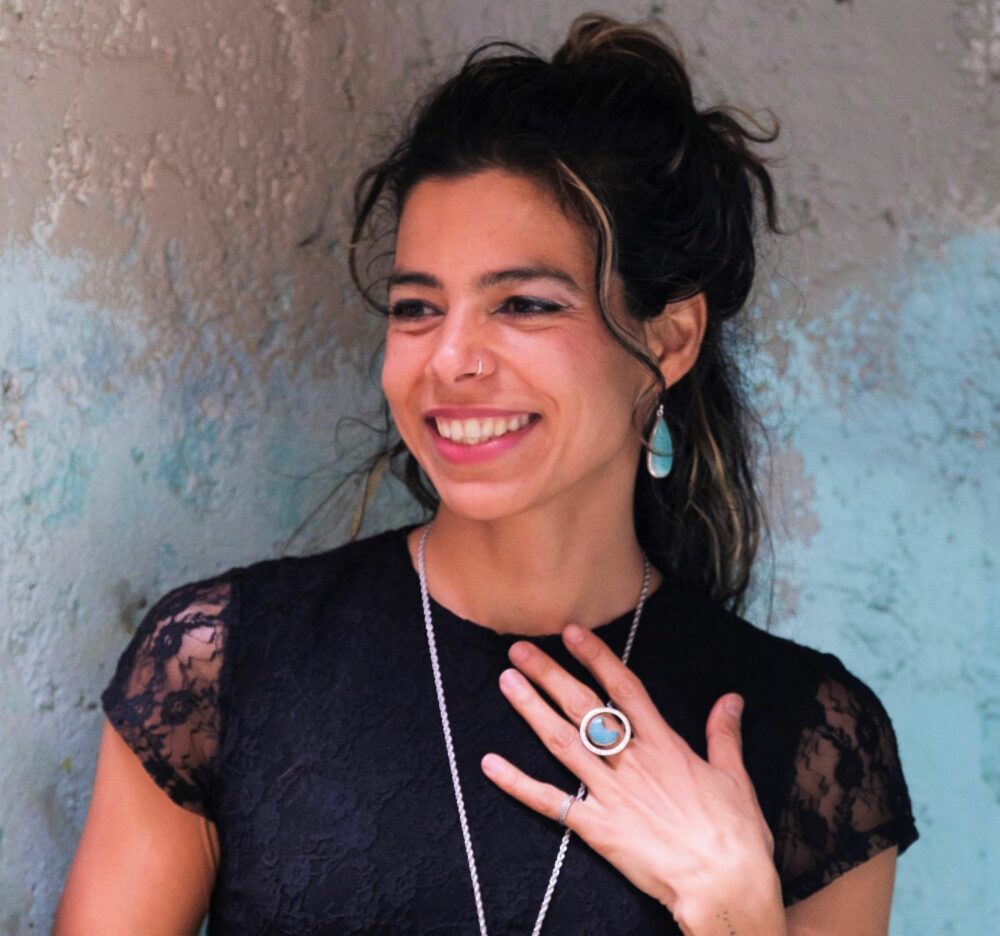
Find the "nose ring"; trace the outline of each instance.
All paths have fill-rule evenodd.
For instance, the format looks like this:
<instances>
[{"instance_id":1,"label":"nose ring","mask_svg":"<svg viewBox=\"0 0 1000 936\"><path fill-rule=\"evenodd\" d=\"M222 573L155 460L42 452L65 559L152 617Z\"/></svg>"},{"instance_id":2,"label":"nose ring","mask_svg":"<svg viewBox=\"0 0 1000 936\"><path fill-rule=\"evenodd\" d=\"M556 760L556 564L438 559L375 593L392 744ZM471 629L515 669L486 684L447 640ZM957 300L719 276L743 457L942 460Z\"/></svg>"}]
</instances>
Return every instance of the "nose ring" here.
<instances>
[{"instance_id":1,"label":"nose ring","mask_svg":"<svg viewBox=\"0 0 1000 936\"><path fill-rule=\"evenodd\" d=\"M463 376L479 377L483 371L483 363L481 358L477 357L477 366L475 372L465 372Z\"/></svg>"}]
</instances>

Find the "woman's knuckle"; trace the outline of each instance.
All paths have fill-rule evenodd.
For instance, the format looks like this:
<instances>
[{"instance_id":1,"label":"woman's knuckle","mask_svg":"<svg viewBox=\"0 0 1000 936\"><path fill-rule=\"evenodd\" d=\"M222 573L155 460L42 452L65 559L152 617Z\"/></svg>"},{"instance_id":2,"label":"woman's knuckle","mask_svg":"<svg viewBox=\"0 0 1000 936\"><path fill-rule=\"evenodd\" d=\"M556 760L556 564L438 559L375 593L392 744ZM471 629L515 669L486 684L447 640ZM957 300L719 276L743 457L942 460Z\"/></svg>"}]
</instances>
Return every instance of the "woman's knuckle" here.
<instances>
[{"instance_id":1,"label":"woman's knuckle","mask_svg":"<svg viewBox=\"0 0 1000 936\"><path fill-rule=\"evenodd\" d=\"M612 688L612 694L615 699L619 701L636 698L640 696L644 690L641 682L637 676L630 672L626 672L618 676L614 681Z\"/></svg>"},{"instance_id":2,"label":"woman's knuckle","mask_svg":"<svg viewBox=\"0 0 1000 936\"><path fill-rule=\"evenodd\" d=\"M554 662L544 654L533 650L529 658L529 661L536 674L541 678L546 677L552 673L555 668Z\"/></svg>"},{"instance_id":3,"label":"woman's knuckle","mask_svg":"<svg viewBox=\"0 0 1000 936\"><path fill-rule=\"evenodd\" d=\"M600 816L595 816L590 823L588 829L588 843L599 852L603 853L609 846L613 839L612 827L606 819Z\"/></svg>"},{"instance_id":4,"label":"woman's knuckle","mask_svg":"<svg viewBox=\"0 0 1000 936\"><path fill-rule=\"evenodd\" d=\"M594 708L599 707L599 703L591 693L583 691L575 693L569 704L570 708L570 714L578 719Z\"/></svg>"},{"instance_id":5,"label":"woman's knuckle","mask_svg":"<svg viewBox=\"0 0 1000 936\"><path fill-rule=\"evenodd\" d=\"M550 734L550 740L553 747L561 750L568 749L573 744L577 737L577 733L567 725L563 725L554 729Z\"/></svg>"}]
</instances>

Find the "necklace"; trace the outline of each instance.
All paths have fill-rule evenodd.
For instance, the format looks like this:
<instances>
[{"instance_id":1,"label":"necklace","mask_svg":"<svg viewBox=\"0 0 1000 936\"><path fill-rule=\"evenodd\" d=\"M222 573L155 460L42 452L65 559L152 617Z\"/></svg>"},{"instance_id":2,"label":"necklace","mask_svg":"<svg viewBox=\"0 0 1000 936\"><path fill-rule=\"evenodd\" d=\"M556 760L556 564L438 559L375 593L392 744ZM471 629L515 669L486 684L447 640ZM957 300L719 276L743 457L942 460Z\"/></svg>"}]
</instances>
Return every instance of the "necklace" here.
<instances>
[{"instance_id":1,"label":"necklace","mask_svg":"<svg viewBox=\"0 0 1000 936\"><path fill-rule=\"evenodd\" d=\"M481 936L488 936L477 870L459 777L435 641L425 567L425 545L433 520L425 526L420 538L418 550L418 574L430 655L447 754L471 878ZM564 859L571 833L567 827L562 838L553 870L548 883L537 919L531 936L539 936ZM643 554L644 573L641 590L622 657L623 664L627 665L644 604L648 594L651 568L648 558ZM576 796L578 800L586 795L586 785L581 783Z\"/></svg>"}]
</instances>

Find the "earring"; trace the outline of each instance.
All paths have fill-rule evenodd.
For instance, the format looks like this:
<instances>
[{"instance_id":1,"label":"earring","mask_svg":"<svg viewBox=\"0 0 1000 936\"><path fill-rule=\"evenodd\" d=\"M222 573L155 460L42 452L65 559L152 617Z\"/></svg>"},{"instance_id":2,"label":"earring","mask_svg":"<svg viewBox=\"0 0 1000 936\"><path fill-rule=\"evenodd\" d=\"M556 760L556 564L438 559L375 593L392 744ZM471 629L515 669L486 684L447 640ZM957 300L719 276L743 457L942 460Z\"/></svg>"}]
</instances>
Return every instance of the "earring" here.
<instances>
[{"instance_id":1,"label":"earring","mask_svg":"<svg viewBox=\"0 0 1000 936\"><path fill-rule=\"evenodd\" d=\"M653 478L660 479L664 478L670 473L673 461L673 445L671 435L664 416L664 406L661 401L657 409L656 418L648 442L646 463L648 472Z\"/></svg>"}]
</instances>

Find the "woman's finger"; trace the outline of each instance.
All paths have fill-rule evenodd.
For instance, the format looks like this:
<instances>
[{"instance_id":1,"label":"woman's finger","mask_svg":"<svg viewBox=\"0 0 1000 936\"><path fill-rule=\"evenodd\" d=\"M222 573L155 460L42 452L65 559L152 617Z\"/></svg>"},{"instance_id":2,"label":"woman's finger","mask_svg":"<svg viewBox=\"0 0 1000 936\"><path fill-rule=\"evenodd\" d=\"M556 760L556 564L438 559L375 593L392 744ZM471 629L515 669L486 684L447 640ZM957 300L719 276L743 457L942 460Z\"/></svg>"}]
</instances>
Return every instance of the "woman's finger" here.
<instances>
[{"instance_id":1,"label":"woman's finger","mask_svg":"<svg viewBox=\"0 0 1000 936\"><path fill-rule=\"evenodd\" d=\"M529 679L543 690L562 710L572 723L578 726L586 714L595 708L603 706L604 702L587 686L575 678L546 653L527 641L518 641L512 645L509 651L509 658Z\"/></svg>"},{"instance_id":2,"label":"woman's finger","mask_svg":"<svg viewBox=\"0 0 1000 936\"><path fill-rule=\"evenodd\" d=\"M737 693L727 693L718 699L711 710L706 724L707 758L709 763L725 771L733 777L740 780L747 778L742 752L742 740L741 719L743 707L743 699Z\"/></svg>"},{"instance_id":3,"label":"woman's finger","mask_svg":"<svg viewBox=\"0 0 1000 936\"><path fill-rule=\"evenodd\" d=\"M594 676L606 691L614 705L629 716L637 737L656 737L658 741L669 740L687 748L686 742L667 724L639 678L607 645L601 638L586 629L570 623L563 631L563 641L569 650Z\"/></svg>"},{"instance_id":4,"label":"woman's finger","mask_svg":"<svg viewBox=\"0 0 1000 936\"><path fill-rule=\"evenodd\" d=\"M573 725L555 711L540 695L526 678L517 669L505 669L500 678L500 688L513 706L535 732L549 751L590 788L599 788L610 771L603 758L595 756L586 750L581 741L578 727Z\"/></svg>"},{"instance_id":5,"label":"woman's finger","mask_svg":"<svg viewBox=\"0 0 1000 936\"><path fill-rule=\"evenodd\" d=\"M568 795L574 795L553 785L536 780L499 755L491 753L484 756L480 764L484 772L498 787L528 807L551 819L557 820ZM574 799L565 814L563 824L579 834L585 829L587 821L587 801Z\"/></svg>"}]
</instances>

